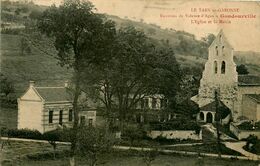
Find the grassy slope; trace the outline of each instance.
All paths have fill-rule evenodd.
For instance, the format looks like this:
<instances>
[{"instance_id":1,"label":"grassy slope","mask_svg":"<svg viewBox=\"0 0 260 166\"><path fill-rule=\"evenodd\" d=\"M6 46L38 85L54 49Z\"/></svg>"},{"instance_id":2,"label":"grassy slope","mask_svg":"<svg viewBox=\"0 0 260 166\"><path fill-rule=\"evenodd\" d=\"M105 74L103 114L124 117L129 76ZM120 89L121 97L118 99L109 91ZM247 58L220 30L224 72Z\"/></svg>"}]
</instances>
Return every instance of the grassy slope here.
<instances>
[{"instance_id":1,"label":"grassy slope","mask_svg":"<svg viewBox=\"0 0 260 166\"><path fill-rule=\"evenodd\" d=\"M58 85L62 85L65 80L71 78L71 72L65 68L60 67L57 63L58 61L53 57L49 56L34 48L32 50L32 54L21 56L19 47L20 37L16 35L12 35L2 34L1 37L2 42L1 45L1 72L3 73L14 82L17 94L23 93L28 86L28 80L36 80L37 84L47 86Z\"/></svg>"},{"instance_id":2,"label":"grassy slope","mask_svg":"<svg viewBox=\"0 0 260 166\"><path fill-rule=\"evenodd\" d=\"M46 86L51 85L61 85L63 81L71 77L71 72L66 69L61 67L57 65L57 61L52 57L48 56L36 49L33 50L31 55L21 56L20 53L20 40L19 36L2 34L1 37L2 42L1 45L1 72L8 76L14 82L17 94L20 95L27 88L29 80L35 80L38 84ZM108 16L108 18L114 20L118 26L132 25L139 29L143 30L149 36L157 40L169 40L169 42L173 47L177 47L179 43L179 38L180 36L194 42L192 35L184 32L177 32L171 29L162 29L158 26L130 20L120 18L116 16ZM234 52L238 55L237 62L238 64L247 62L250 74L260 74L259 61L254 59L254 55L256 58L260 54L256 54L252 52L244 53L246 52ZM178 61L182 67L190 67L203 66L206 61L206 59L189 55L181 55L177 54L176 57ZM43 11L46 7L43 6L29 5L29 10L25 15L29 15L30 11L37 9ZM149 33L149 29L153 29L156 30L154 34ZM12 11L14 11L16 7L15 5L12 5ZM246 55L250 55L250 58L242 58L248 56Z\"/></svg>"}]
</instances>

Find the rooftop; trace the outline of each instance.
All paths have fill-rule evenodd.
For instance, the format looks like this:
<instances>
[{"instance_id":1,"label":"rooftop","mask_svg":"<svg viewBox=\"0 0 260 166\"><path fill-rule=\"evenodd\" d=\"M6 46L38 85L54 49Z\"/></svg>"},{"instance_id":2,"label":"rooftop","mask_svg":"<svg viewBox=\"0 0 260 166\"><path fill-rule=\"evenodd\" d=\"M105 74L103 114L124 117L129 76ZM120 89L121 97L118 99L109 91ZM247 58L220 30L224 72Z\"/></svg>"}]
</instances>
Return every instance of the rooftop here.
<instances>
[{"instance_id":1,"label":"rooftop","mask_svg":"<svg viewBox=\"0 0 260 166\"><path fill-rule=\"evenodd\" d=\"M254 100L258 103L260 103L260 94L246 94L246 96L247 96Z\"/></svg>"},{"instance_id":2,"label":"rooftop","mask_svg":"<svg viewBox=\"0 0 260 166\"><path fill-rule=\"evenodd\" d=\"M238 85L241 86L246 86L250 85L248 86L252 85L257 86L255 85L260 85L260 76L256 75L238 75Z\"/></svg>"},{"instance_id":3,"label":"rooftop","mask_svg":"<svg viewBox=\"0 0 260 166\"><path fill-rule=\"evenodd\" d=\"M47 102L71 102L72 100L72 98L67 89L68 88L62 87L35 87L35 88L41 97Z\"/></svg>"}]
</instances>

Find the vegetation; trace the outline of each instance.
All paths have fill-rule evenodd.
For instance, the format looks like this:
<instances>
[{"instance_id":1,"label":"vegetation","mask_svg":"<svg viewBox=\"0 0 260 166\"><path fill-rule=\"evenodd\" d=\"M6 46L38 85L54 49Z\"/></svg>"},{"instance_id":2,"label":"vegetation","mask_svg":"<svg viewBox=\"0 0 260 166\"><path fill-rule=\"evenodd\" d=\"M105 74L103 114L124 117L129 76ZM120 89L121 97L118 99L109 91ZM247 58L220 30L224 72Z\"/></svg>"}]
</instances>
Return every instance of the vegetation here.
<instances>
[{"instance_id":1,"label":"vegetation","mask_svg":"<svg viewBox=\"0 0 260 166\"><path fill-rule=\"evenodd\" d=\"M14 86L12 82L2 73L0 73L0 84L1 82L0 86L0 90L1 96L3 93L6 98L9 94L14 92Z\"/></svg>"},{"instance_id":2,"label":"vegetation","mask_svg":"<svg viewBox=\"0 0 260 166\"><path fill-rule=\"evenodd\" d=\"M164 122L154 122L150 123L151 127L151 130L195 130L197 134L198 132L199 134L200 129L201 129L199 125L194 121L192 121L185 119L182 118L178 119L173 119L172 121Z\"/></svg>"},{"instance_id":3,"label":"vegetation","mask_svg":"<svg viewBox=\"0 0 260 166\"><path fill-rule=\"evenodd\" d=\"M259 155L260 153L260 141L257 136L253 135L251 135L247 138L246 139L246 144L243 148L248 151L255 154Z\"/></svg>"},{"instance_id":4,"label":"vegetation","mask_svg":"<svg viewBox=\"0 0 260 166\"><path fill-rule=\"evenodd\" d=\"M243 64L237 66L236 71L239 73L237 74L244 75L249 74L247 67Z\"/></svg>"},{"instance_id":5,"label":"vegetation","mask_svg":"<svg viewBox=\"0 0 260 166\"><path fill-rule=\"evenodd\" d=\"M99 128L88 127L82 126L78 135L79 145L78 150L79 148L79 154L89 159L89 165L92 166L96 166L100 155L106 152L106 153L111 151L112 149L112 147L115 143L115 139L112 135L112 134L107 132L106 130Z\"/></svg>"},{"instance_id":6,"label":"vegetation","mask_svg":"<svg viewBox=\"0 0 260 166\"><path fill-rule=\"evenodd\" d=\"M251 122L247 121L245 122L244 122L237 126L240 130L260 130L260 124L259 126L260 123L258 122L254 124Z\"/></svg>"},{"instance_id":7,"label":"vegetation","mask_svg":"<svg viewBox=\"0 0 260 166\"><path fill-rule=\"evenodd\" d=\"M115 30L114 23L110 21L106 21L102 15L96 14L93 11L93 5L89 2L82 2L77 0L75 1L67 1L62 5L58 7L53 6L43 12L42 16L39 19L37 25L40 31L50 37L54 38L54 46L58 52L57 57L61 66L65 66L73 70L73 79L74 87L72 96L73 96L74 123L73 125L74 137L71 143L71 157L70 164L75 166L75 162L74 158L76 150L78 126L79 122L78 111L78 99L81 93L82 77L85 67L92 63L98 63L108 56L110 43L113 43L113 41Z\"/></svg>"}]
</instances>

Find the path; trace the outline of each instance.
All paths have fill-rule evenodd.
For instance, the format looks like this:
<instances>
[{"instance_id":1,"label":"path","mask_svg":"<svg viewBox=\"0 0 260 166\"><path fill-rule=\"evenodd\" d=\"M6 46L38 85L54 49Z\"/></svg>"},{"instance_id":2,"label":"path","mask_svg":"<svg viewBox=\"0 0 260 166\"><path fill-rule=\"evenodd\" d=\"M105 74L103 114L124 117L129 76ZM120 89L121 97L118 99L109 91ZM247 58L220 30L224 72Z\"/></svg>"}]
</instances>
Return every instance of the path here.
<instances>
[{"instance_id":1,"label":"path","mask_svg":"<svg viewBox=\"0 0 260 166\"><path fill-rule=\"evenodd\" d=\"M167 153L171 153L189 155L196 155L212 157L218 157L218 154L208 153L189 152L185 151L181 151L164 149L158 149L159 152ZM230 159L231 158L235 158L245 160L254 160L256 161L260 159L260 157L258 156L252 156L250 152L250 155L241 156L229 155L221 155L222 158L226 158ZM140 151L151 151L155 149L151 148L133 147L125 146L114 146L113 148L121 150L131 150L129 149ZM236 146L236 144L232 142L227 142L227 144L226 146L241 153L242 154L247 154L244 152L242 152L241 147L243 146L242 144L238 146ZM48 141L40 140L27 139L17 138L9 138L9 140L14 141L18 141L33 142L48 143ZM57 142L59 144L63 144L68 145L71 143L67 142ZM8 138L6 137L1 137L1 140L8 140ZM240 143L239 141L238 143ZM196 142L195 144L197 144ZM187 146L186 144L185 146ZM238 148L239 147L241 148Z\"/></svg>"},{"instance_id":2,"label":"path","mask_svg":"<svg viewBox=\"0 0 260 166\"><path fill-rule=\"evenodd\" d=\"M243 146L247 145L246 144L246 142L245 141L242 141L238 142L223 142L226 146L227 147L238 152L239 152L245 156L252 160L260 160L260 155L257 155L249 152L243 149Z\"/></svg>"}]
</instances>

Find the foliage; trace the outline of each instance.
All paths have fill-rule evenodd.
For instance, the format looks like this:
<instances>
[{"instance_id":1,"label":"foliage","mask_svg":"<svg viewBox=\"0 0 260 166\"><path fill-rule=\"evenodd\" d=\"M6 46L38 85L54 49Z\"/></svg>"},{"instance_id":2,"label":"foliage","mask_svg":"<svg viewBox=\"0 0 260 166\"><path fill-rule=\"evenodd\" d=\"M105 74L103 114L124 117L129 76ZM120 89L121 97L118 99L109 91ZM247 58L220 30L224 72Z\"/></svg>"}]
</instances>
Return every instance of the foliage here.
<instances>
[{"instance_id":1,"label":"foliage","mask_svg":"<svg viewBox=\"0 0 260 166\"><path fill-rule=\"evenodd\" d=\"M199 113L199 108L197 104L189 99L186 100L176 105L174 109L174 112L191 119L194 119L194 115L198 113Z\"/></svg>"},{"instance_id":2,"label":"foliage","mask_svg":"<svg viewBox=\"0 0 260 166\"><path fill-rule=\"evenodd\" d=\"M5 95L6 98L10 93L13 93L15 89L14 90L14 86L12 82L2 73L0 73L0 93Z\"/></svg>"},{"instance_id":3,"label":"foliage","mask_svg":"<svg viewBox=\"0 0 260 166\"><path fill-rule=\"evenodd\" d=\"M156 147L149 147L153 149L149 150L146 150L142 149L141 154L143 157L143 161L145 162L146 166L150 166L152 165L152 161L154 161L159 154L158 148Z\"/></svg>"},{"instance_id":4,"label":"foliage","mask_svg":"<svg viewBox=\"0 0 260 166\"><path fill-rule=\"evenodd\" d=\"M251 152L259 155L260 153L260 141L257 136L253 135L250 135L250 136L246 138L246 142L245 149Z\"/></svg>"},{"instance_id":5,"label":"foliage","mask_svg":"<svg viewBox=\"0 0 260 166\"><path fill-rule=\"evenodd\" d=\"M197 134L198 134L201 128L195 121L193 121L186 119L174 119L174 120L166 122L154 122L150 123L151 127L151 130L182 130L195 130Z\"/></svg>"},{"instance_id":6,"label":"foliage","mask_svg":"<svg viewBox=\"0 0 260 166\"><path fill-rule=\"evenodd\" d=\"M166 98L174 97L179 88L180 74L179 66L174 56L173 51L168 44L163 43L159 46L156 47L146 35L141 31L137 30L133 27L126 27L118 29L115 41L110 51L112 52L112 57L108 60L98 66L91 66L85 71L86 75L86 91L90 91L91 94L96 93L95 97L104 103L109 113L112 111L119 111L119 118L121 122L125 121L127 112L128 113L145 97L155 94L163 94Z\"/></svg>"},{"instance_id":7,"label":"foliage","mask_svg":"<svg viewBox=\"0 0 260 166\"><path fill-rule=\"evenodd\" d=\"M55 152L57 145L57 141L61 140L62 135L63 131L61 130L55 130L47 132L42 135L42 139L47 140L53 148L53 157L55 160L56 154L56 152Z\"/></svg>"},{"instance_id":8,"label":"foliage","mask_svg":"<svg viewBox=\"0 0 260 166\"><path fill-rule=\"evenodd\" d=\"M237 71L239 75L245 75L249 74L247 67L243 64L240 65L239 64L236 68L236 72Z\"/></svg>"},{"instance_id":9,"label":"foliage","mask_svg":"<svg viewBox=\"0 0 260 166\"><path fill-rule=\"evenodd\" d=\"M74 120L73 128L75 132L73 137L71 140L71 164L74 163L74 158L77 140L78 122L79 119L78 114L78 99L81 93L82 79L84 69L91 64L106 60L106 58L110 56L108 49L113 42L115 31L114 23L108 20L104 16L94 12L94 6L88 1L72 0L68 0L58 7L52 6L43 12L43 13L37 22L38 29L49 37L54 39L54 46L58 52L56 56L61 66L65 66L73 69L73 81L74 85L72 91L73 100Z\"/></svg>"},{"instance_id":10,"label":"foliage","mask_svg":"<svg viewBox=\"0 0 260 166\"><path fill-rule=\"evenodd\" d=\"M9 129L1 131L1 134L4 136L12 137L17 138L35 139L41 140L43 139L42 135L39 131L35 130L23 129Z\"/></svg>"},{"instance_id":11,"label":"foliage","mask_svg":"<svg viewBox=\"0 0 260 166\"><path fill-rule=\"evenodd\" d=\"M253 130L254 126L251 122L247 121L245 122L244 122L237 126L240 130Z\"/></svg>"},{"instance_id":12,"label":"foliage","mask_svg":"<svg viewBox=\"0 0 260 166\"><path fill-rule=\"evenodd\" d=\"M112 134L105 130L104 129L91 127L82 126L78 135L79 147L78 145L79 154L85 156L89 158L90 162L89 164L92 166L95 166L98 160L98 156L103 153L108 152L112 150L112 147L115 143L115 139L112 135Z\"/></svg>"},{"instance_id":13,"label":"foliage","mask_svg":"<svg viewBox=\"0 0 260 166\"><path fill-rule=\"evenodd\" d=\"M142 129L142 128L132 126L128 126L125 128L124 129L122 133L122 136L128 138L130 140L131 144L132 147L135 140L140 141L146 134L147 133L143 130Z\"/></svg>"},{"instance_id":14,"label":"foliage","mask_svg":"<svg viewBox=\"0 0 260 166\"><path fill-rule=\"evenodd\" d=\"M29 40L25 40L27 39L23 37L21 39L20 50L21 48L21 54L23 57L24 53L29 54L31 53L31 48L28 41Z\"/></svg>"}]
</instances>

